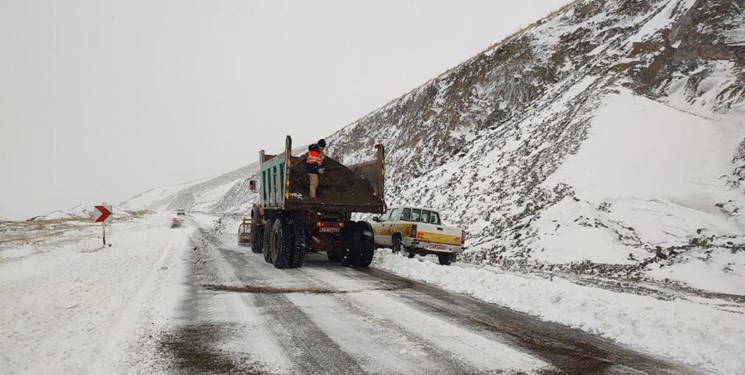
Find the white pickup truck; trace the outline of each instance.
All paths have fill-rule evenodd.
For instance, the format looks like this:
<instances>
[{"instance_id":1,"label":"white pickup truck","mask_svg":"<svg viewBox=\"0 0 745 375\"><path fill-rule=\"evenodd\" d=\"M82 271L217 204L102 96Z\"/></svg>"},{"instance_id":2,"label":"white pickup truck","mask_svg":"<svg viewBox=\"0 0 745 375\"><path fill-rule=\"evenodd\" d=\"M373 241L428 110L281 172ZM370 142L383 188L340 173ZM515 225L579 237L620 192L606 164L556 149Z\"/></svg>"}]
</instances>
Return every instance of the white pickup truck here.
<instances>
[{"instance_id":1,"label":"white pickup truck","mask_svg":"<svg viewBox=\"0 0 745 375\"><path fill-rule=\"evenodd\" d=\"M376 246L392 247L394 253L399 252L410 257L418 254L422 255L433 254L438 256L440 264L447 265L455 261L457 254L463 251L464 232L461 228L443 225L438 211L430 209L404 206L390 208L383 214L373 219L372 225Z\"/></svg>"}]
</instances>

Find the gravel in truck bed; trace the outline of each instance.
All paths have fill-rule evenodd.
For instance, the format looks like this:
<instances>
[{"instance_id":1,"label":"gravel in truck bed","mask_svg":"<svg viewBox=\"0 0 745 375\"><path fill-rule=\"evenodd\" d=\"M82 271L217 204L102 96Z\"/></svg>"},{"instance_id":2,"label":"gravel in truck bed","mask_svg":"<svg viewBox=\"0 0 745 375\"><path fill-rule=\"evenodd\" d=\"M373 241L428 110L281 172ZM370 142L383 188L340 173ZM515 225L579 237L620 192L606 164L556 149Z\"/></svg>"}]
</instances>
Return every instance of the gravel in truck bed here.
<instances>
[{"instance_id":1,"label":"gravel in truck bed","mask_svg":"<svg viewBox=\"0 0 745 375\"><path fill-rule=\"evenodd\" d=\"M374 190L368 181L354 174L351 170L332 158L326 157L323 167L324 171L319 177L320 182L317 192L317 198L314 200L309 198L309 179L307 171L306 155L294 160L290 170L290 201L307 203L361 206L372 206L381 204L381 200L374 195Z\"/></svg>"}]
</instances>

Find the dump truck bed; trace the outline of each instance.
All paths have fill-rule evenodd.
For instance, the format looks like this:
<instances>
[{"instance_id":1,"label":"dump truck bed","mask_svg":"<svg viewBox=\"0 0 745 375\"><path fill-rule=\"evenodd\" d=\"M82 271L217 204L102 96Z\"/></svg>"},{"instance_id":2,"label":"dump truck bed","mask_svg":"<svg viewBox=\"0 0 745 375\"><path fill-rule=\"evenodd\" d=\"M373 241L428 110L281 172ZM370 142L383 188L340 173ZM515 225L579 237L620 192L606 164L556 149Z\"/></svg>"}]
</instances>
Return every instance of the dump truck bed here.
<instances>
[{"instance_id":1,"label":"dump truck bed","mask_svg":"<svg viewBox=\"0 0 745 375\"><path fill-rule=\"evenodd\" d=\"M309 180L306 154L300 157L291 156L291 139L287 137L285 152L275 156L260 153L261 167L260 165L261 190L259 207L266 209L349 213L353 212L370 213L381 213L385 211L383 183L384 152L382 146L376 146L378 151L376 159L370 162L355 165L348 167L327 156L323 164L323 173L319 174L320 182L315 199L309 196Z\"/></svg>"},{"instance_id":2,"label":"dump truck bed","mask_svg":"<svg viewBox=\"0 0 745 375\"><path fill-rule=\"evenodd\" d=\"M307 172L306 155L299 158L294 158L290 171L290 180L289 197L285 202L285 208L292 207L322 211L361 212L379 213L385 210L383 201L379 198L368 180L361 176L356 174L351 170L332 158L326 157L323 166L323 173L318 175L320 182L315 199L309 197L309 177Z\"/></svg>"}]
</instances>

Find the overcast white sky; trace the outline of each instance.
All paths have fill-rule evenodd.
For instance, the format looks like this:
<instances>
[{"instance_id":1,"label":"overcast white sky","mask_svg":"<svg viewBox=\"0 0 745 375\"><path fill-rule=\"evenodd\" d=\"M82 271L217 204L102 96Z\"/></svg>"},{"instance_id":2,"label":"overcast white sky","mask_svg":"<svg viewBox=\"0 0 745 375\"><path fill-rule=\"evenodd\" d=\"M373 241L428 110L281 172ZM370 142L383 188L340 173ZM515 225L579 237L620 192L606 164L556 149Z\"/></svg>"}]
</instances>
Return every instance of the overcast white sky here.
<instances>
[{"instance_id":1,"label":"overcast white sky","mask_svg":"<svg viewBox=\"0 0 745 375\"><path fill-rule=\"evenodd\" d=\"M281 149L285 133L293 135L297 143L307 143L329 134L412 89L561 6L570 0L408 0L362 1L132 0L0 0L0 218L20 219L82 204L117 203L153 187L180 183L220 174L255 161L259 148Z\"/></svg>"}]
</instances>

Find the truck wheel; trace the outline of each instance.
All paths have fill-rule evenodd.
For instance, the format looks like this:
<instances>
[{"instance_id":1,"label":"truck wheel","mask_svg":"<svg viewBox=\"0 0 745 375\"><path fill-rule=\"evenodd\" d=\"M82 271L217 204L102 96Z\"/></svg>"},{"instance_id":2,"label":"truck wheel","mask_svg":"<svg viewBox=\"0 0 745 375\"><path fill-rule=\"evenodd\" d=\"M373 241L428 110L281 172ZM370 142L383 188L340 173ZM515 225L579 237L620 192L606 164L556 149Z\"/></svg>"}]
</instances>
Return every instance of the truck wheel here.
<instances>
[{"instance_id":1,"label":"truck wheel","mask_svg":"<svg viewBox=\"0 0 745 375\"><path fill-rule=\"evenodd\" d=\"M340 263L344 266L352 267L357 263L357 259L360 252L361 244L361 238L360 231L355 221L348 221L344 226L342 235L344 242L344 247L341 252L340 257Z\"/></svg>"},{"instance_id":2,"label":"truck wheel","mask_svg":"<svg viewBox=\"0 0 745 375\"><path fill-rule=\"evenodd\" d=\"M272 244L271 259L275 268L282 269L290 267L291 265L293 245L292 237L290 231L290 226L283 219L277 219L274 224L271 239Z\"/></svg>"},{"instance_id":3,"label":"truck wheel","mask_svg":"<svg viewBox=\"0 0 745 375\"><path fill-rule=\"evenodd\" d=\"M400 235L397 234L393 236L392 241L392 252L395 253L399 253L403 247L402 242Z\"/></svg>"},{"instance_id":4,"label":"truck wheel","mask_svg":"<svg viewBox=\"0 0 745 375\"><path fill-rule=\"evenodd\" d=\"M271 258L273 250L271 240L272 231L273 225L272 227L273 222L270 220L265 222L263 226L263 246L262 246L264 257L265 262L272 263L272 258Z\"/></svg>"},{"instance_id":5,"label":"truck wheel","mask_svg":"<svg viewBox=\"0 0 745 375\"><path fill-rule=\"evenodd\" d=\"M371 263L374 256L375 244L372 226L367 222L361 221L356 224L360 230L361 241L361 245L360 252L358 260L359 262L355 265L358 267L368 267Z\"/></svg>"},{"instance_id":6,"label":"truck wheel","mask_svg":"<svg viewBox=\"0 0 745 375\"><path fill-rule=\"evenodd\" d=\"M410 249L409 249L402 245L402 255L407 257L408 258L415 258L413 257L417 254L415 252Z\"/></svg>"},{"instance_id":7,"label":"truck wheel","mask_svg":"<svg viewBox=\"0 0 745 375\"><path fill-rule=\"evenodd\" d=\"M413 258L416 254L404 245L400 234L395 234L392 239L393 245L393 253L399 253L403 256L409 258Z\"/></svg>"},{"instance_id":8,"label":"truck wheel","mask_svg":"<svg viewBox=\"0 0 745 375\"><path fill-rule=\"evenodd\" d=\"M262 253L264 237L264 229L262 225L255 225L252 231L251 236L251 249L253 253Z\"/></svg>"},{"instance_id":9,"label":"truck wheel","mask_svg":"<svg viewBox=\"0 0 745 375\"><path fill-rule=\"evenodd\" d=\"M332 248L327 250L326 253L328 260L333 263L336 263L340 261L340 258L338 253L336 249Z\"/></svg>"},{"instance_id":10,"label":"truck wheel","mask_svg":"<svg viewBox=\"0 0 745 375\"><path fill-rule=\"evenodd\" d=\"M291 234L292 255L290 260L291 260L289 267L292 268L298 268L303 266L306 250L306 229L303 222L296 220L291 220L289 223L289 227Z\"/></svg>"},{"instance_id":11,"label":"truck wheel","mask_svg":"<svg viewBox=\"0 0 745 375\"><path fill-rule=\"evenodd\" d=\"M342 265L353 267L368 267L372 260L374 253L374 238L370 236L371 228L368 223L350 221L345 224L343 235L344 241L344 247L341 252L340 261ZM368 234L365 233L367 230Z\"/></svg>"},{"instance_id":12,"label":"truck wheel","mask_svg":"<svg viewBox=\"0 0 745 375\"><path fill-rule=\"evenodd\" d=\"M455 260L451 258L451 254L438 254L438 258L440 265L449 265Z\"/></svg>"}]
</instances>

